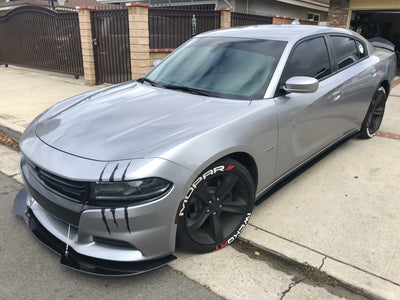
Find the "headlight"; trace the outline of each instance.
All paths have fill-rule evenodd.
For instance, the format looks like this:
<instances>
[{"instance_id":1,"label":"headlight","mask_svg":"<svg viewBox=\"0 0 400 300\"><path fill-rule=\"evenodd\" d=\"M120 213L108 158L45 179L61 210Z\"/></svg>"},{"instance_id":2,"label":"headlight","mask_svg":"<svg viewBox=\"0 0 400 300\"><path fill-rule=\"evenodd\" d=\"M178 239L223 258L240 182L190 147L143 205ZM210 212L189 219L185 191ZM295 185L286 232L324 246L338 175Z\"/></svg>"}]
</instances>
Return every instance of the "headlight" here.
<instances>
[{"instance_id":1,"label":"headlight","mask_svg":"<svg viewBox=\"0 0 400 300\"><path fill-rule=\"evenodd\" d=\"M147 178L123 182L99 182L92 184L92 195L91 199L97 202L105 202L109 201L116 202L134 202L156 198L166 193L172 185L172 183L164 179L153 177L151 178Z\"/></svg>"}]
</instances>

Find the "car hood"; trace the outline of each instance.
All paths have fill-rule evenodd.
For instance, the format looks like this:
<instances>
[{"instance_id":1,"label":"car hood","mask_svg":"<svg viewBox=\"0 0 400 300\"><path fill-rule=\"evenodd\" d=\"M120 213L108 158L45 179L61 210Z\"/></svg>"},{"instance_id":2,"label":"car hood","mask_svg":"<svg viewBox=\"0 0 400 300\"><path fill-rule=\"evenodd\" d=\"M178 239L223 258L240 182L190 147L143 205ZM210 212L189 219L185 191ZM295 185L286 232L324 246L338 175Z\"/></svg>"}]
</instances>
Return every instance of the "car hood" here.
<instances>
[{"instance_id":1,"label":"car hood","mask_svg":"<svg viewBox=\"0 0 400 300\"><path fill-rule=\"evenodd\" d=\"M95 160L106 161L151 157L155 157L205 132L232 120L240 116L244 108L249 106L249 101L228 100L206 97L152 87L141 84L135 83L117 86L99 93L91 94L86 97L79 97L80 100L66 108L64 103L59 104L61 109L57 110L57 105L41 117L36 127L36 135L45 143L52 147L64 152L81 157Z\"/></svg>"}]
</instances>

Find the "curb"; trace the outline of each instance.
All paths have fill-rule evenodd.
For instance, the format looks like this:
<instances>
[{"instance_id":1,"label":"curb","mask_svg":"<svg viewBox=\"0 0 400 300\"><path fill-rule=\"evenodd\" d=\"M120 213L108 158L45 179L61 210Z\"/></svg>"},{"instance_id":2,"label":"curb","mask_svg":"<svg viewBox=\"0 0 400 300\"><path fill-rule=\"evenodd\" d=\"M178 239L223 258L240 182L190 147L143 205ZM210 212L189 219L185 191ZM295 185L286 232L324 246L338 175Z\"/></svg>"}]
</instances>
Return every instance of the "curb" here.
<instances>
[{"instance_id":1,"label":"curb","mask_svg":"<svg viewBox=\"0 0 400 300\"><path fill-rule=\"evenodd\" d=\"M325 273L339 282L344 286L363 295L375 299L396 300L400 294L400 285L364 270L363 270L303 245L294 242L259 228L249 223L239 237L239 239L261 249L281 258L300 264L307 264Z\"/></svg>"},{"instance_id":2,"label":"curb","mask_svg":"<svg viewBox=\"0 0 400 300\"><path fill-rule=\"evenodd\" d=\"M10 124L1 124L3 123L7 123L2 120L0 122L0 132L1 132L7 135L14 140L19 143L21 137L24 130L11 128L13 127L17 127Z\"/></svg>"}]
</instances>

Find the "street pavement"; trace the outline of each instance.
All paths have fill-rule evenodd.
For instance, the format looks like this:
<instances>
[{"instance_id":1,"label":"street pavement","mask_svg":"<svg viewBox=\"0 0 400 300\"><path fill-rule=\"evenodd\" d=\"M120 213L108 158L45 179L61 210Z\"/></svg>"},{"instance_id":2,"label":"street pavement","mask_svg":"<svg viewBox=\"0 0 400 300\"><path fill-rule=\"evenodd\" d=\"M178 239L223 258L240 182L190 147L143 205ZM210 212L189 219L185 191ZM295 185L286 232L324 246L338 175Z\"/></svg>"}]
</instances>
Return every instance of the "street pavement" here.
<instances>
[{"instance_id":1,"label":"street pavement","mask_svg":"<svg viewBox=\"0 0 400 300\"><path fill-rule=\"evenodd\" d=\"M400 152L400 126L399 122L400 106L400 85L394 88L388 100L384 120L381 127L382 135L369 140L352 139L339 146L283 185L256 207L249 223L240 238L260 248L295 262L306 263L331 275L339 281L371 297L379 299L400 299L400 225L399 206ZM290 292L285 295L285 299L334 299L338 297L328 293L323 289L299 283L290 275L280 272L266 265L256 264L245 255L231 247L205 255L192 255L178 252L179 259L169 266L207 287L215 293L229 299L280 299L283 292L291 286ZM48 107L68 97L93 89L84 85L83 81L44 72L33 72L20 68L0 66L0 130L18 139L21 133L35 116ZM0 171L15 179L20 180L17 167L18 155L0 145ZM386 138L386 133L394 134Z\"/></svg>"}]
</instances>

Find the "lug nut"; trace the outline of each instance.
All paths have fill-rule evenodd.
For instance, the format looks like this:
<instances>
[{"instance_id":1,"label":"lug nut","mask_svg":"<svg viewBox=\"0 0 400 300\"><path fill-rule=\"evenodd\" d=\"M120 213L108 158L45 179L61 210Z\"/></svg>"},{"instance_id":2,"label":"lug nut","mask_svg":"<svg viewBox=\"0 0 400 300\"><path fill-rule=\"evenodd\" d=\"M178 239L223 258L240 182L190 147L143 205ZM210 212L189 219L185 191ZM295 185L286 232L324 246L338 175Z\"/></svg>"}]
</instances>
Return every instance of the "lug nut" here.
<instances>
[{"instance_id":1,"label":"lug nut","mask_svg":"<svg viewBox=\"0 0 400 300\"><path fill-rule=\"evenodd\" d=\"M222 208L222 205L219 205L219 208Z\"/></svg>"},{"instance_id":2,"label":"lug nut","mask_svg":"<svg viewBox=\"0 0 400 300\"><path fill-rule=\"evenodd\" d=\"M216 212L213 212L213 215L216 215Z\"/></svg>"},{"instance_id":3,"label":"lug nut","mask_svg":"<svg viewBox=\"0 0 400 300\"><path fill-rule=\"evenodd\" d=\"M207 209L207 213L211 212L209 211L211 210Z\"/></svg>"},{"instance_id":4,"label":"lug nut","mask_svg":"<svg viewBox=\"0 0 400 300\"><path fill-rule=\"evenodd\" d=\"M218 196L216 200L219 201L220 201L220 198Z\"/></svg>"},{"instance_id":5,"label":"lug nut","mask_svg":"<svg viewBox=\"0 0 400 300\"><path fill-rule=\"evenodd\" d=\"M208 203L211 204L212 202L210 199Z\"/></svg>"}]
</instances>

